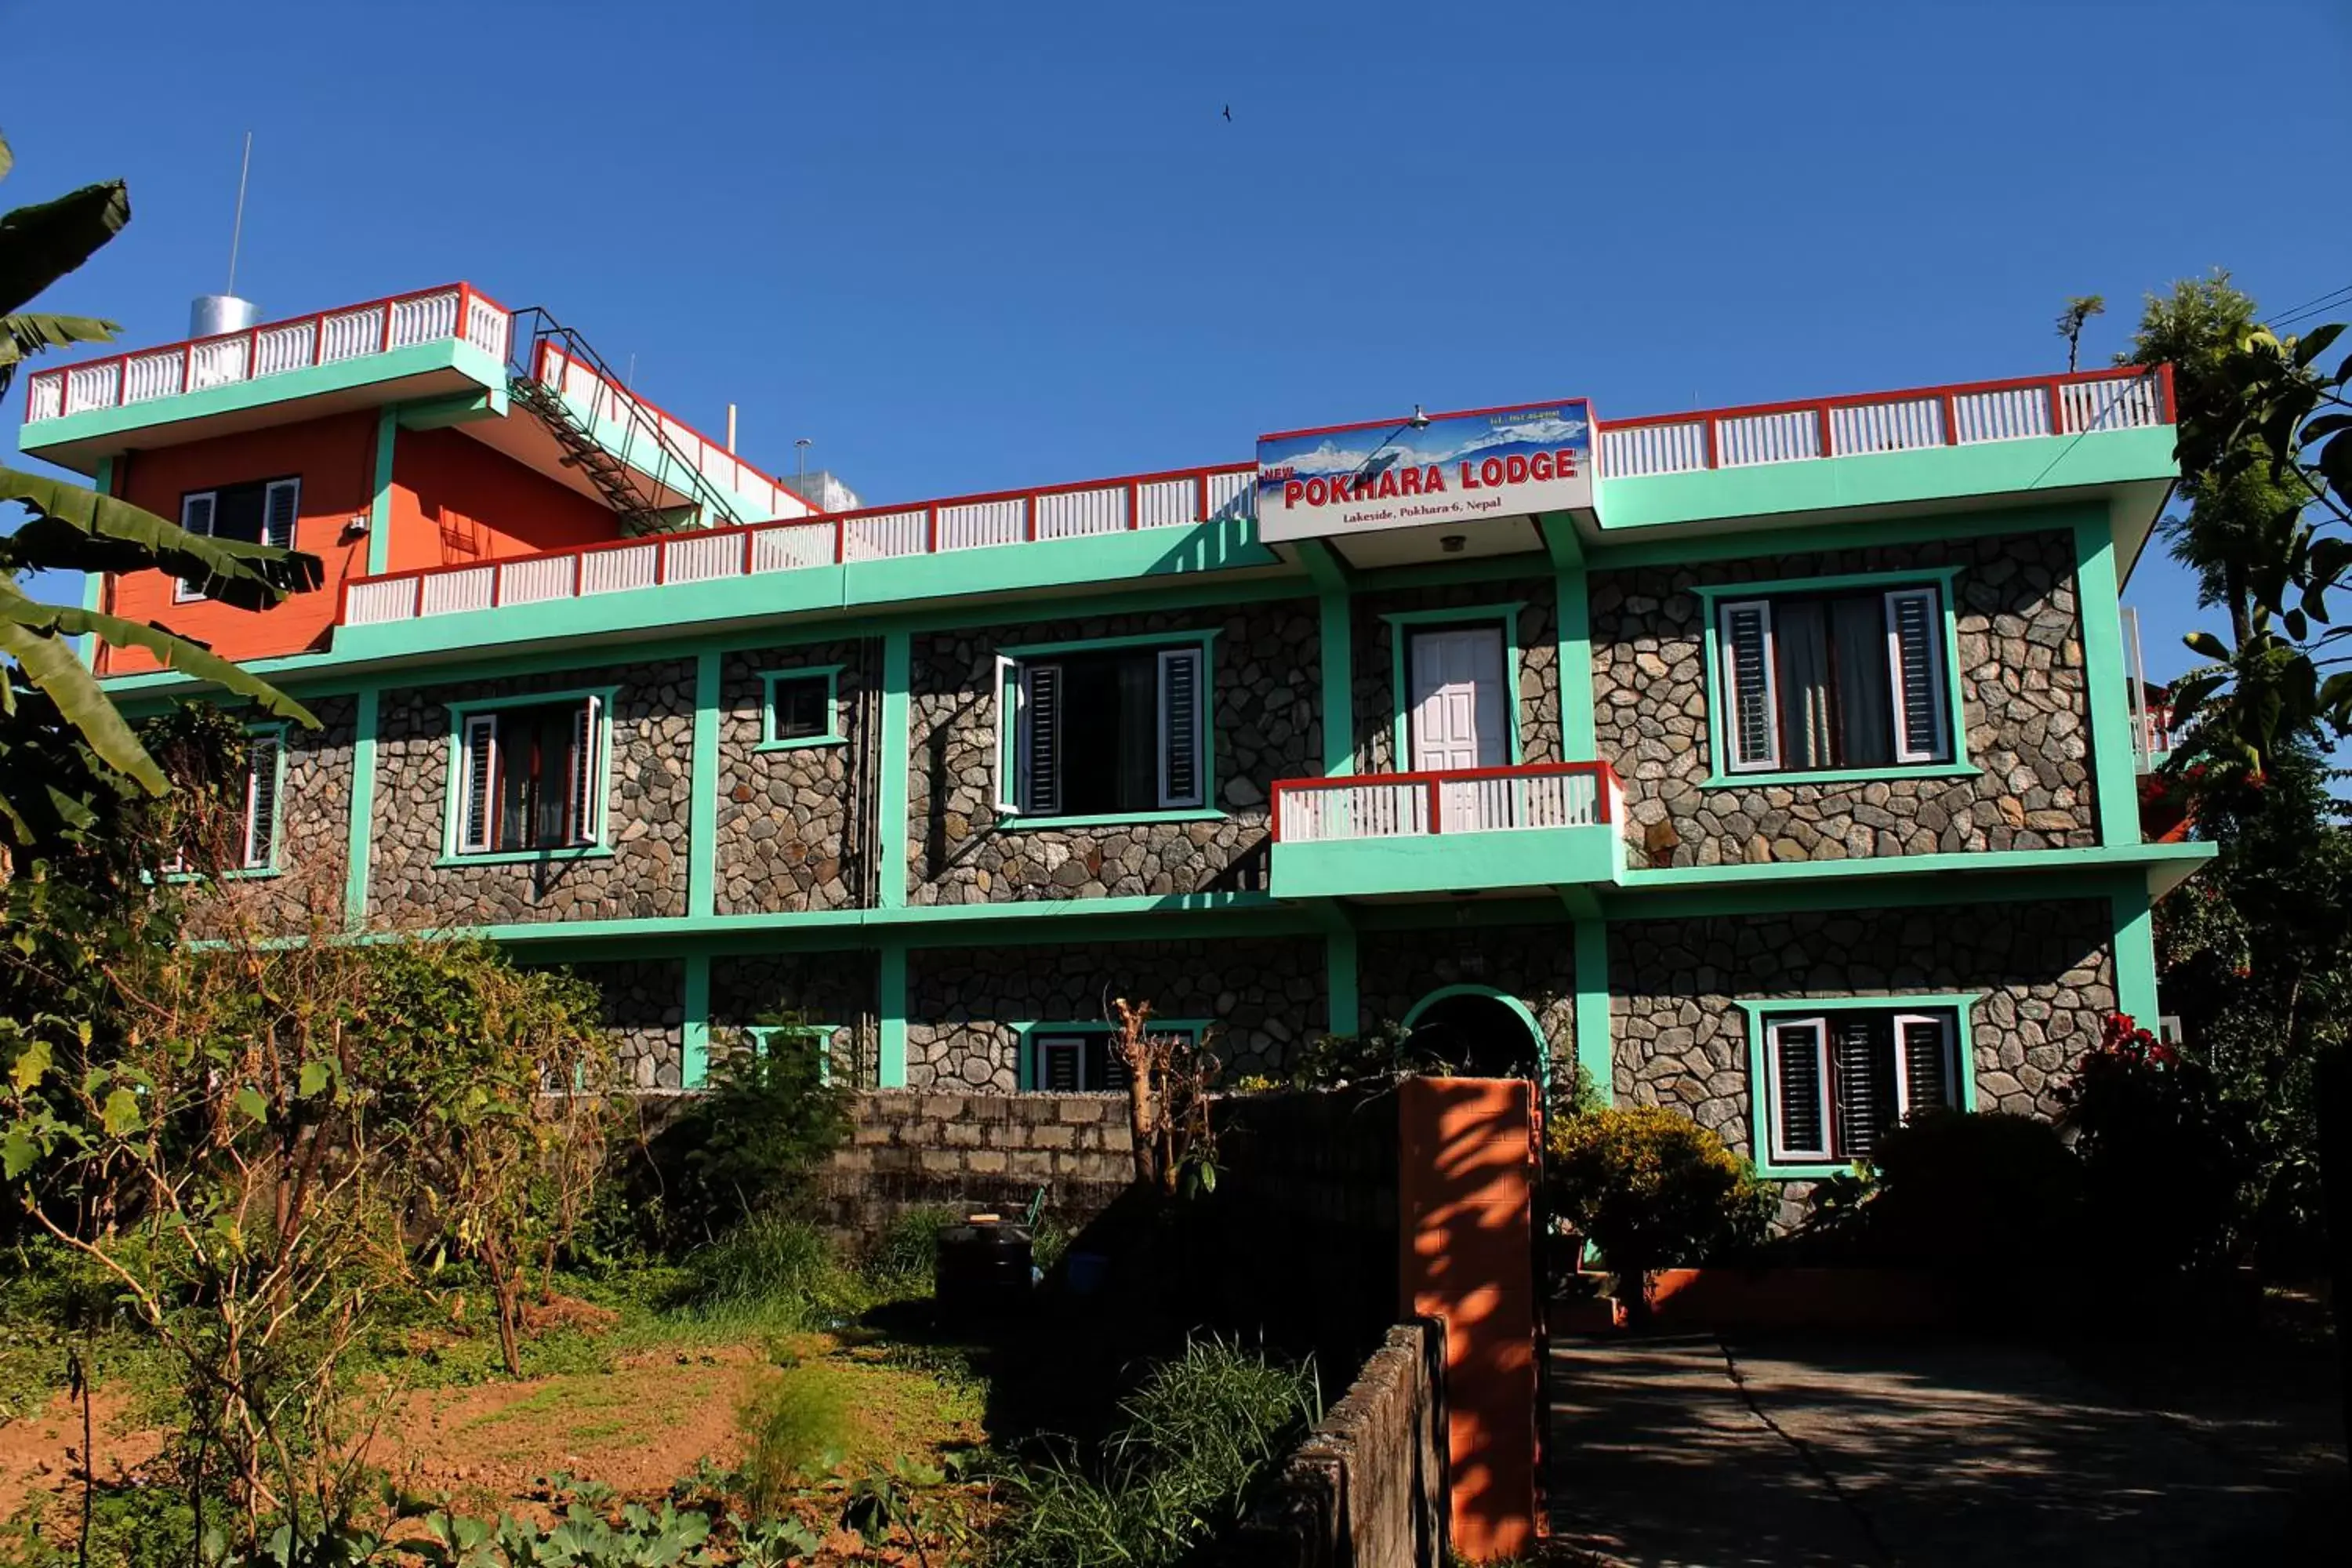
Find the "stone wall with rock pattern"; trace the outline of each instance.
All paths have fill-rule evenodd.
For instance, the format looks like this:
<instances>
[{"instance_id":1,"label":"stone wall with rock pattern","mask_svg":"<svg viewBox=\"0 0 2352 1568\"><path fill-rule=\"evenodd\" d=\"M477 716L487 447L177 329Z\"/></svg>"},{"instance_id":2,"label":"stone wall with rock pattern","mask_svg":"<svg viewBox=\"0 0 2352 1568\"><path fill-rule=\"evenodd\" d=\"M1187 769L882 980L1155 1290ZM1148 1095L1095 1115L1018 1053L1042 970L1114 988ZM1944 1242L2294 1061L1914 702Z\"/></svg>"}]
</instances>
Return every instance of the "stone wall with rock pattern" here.
<instances>
[{"instance_id":1,"label":"stone wall with rock pattern","mask_svg":"<svg viewBox=\"0 0 2352 1568\"><path fill-rule=\"evenodd\" d=\"M1359 594L1353 601L1352 668L1355 773L1402 771L1396 758L1395 637L1399 629L1383 616L1522 602L1516 626L1520 663L1517 712L1522 763L1536 763L1563 760L1558 658L1556 579L1540 577ZM1423 628L1416 624L1403 628L1408 633Z\"/></svg>"},{"instance_id":2,"label":"stone wall with rock pattern","mask_svg":"<svg viewBox=\"0 0 2352 1568\"><path fill-rule=\"evenodd\" d=\"M2050 531L1591 574L1597 744L1625 786L1630 864L1687 865L2081 847L2096 843L2085 676L2071 533ZM1927 571L1954 565L1966 758L1981 774L1842 784L1789 784L1702 789L1711 763L1701 603L1695 587L1855 573Z\"/></svg>"},{"instance_id":3,"label":"stone wall with rock pattern","mask_svg":"<svg viewBox=\"0 0 2352 1568\"><path fill-rule=\"evenodd\" d=\"M1363 931L1358 938L1360 1016L1364 1029L1401 1022L1417 1003L1439 988L1454 985L1485 986L1519 1000L1535 1015L1549 1046L1555 1070L1574 1061L1574 1009L1576 986L1573 927L1568 924L1506 927L1449 923L1419 930Z\"/></svg>"},{"instance_id":4,"label":"stone wall with rock pattern","mask_svg":"<svg viewBox=\"0 0 2352 1568\"><path fill-rule=\"evenodd\" d=\"M732 914L849 908L858 904L860 812L869 809L874 780L852 779L864 721L861 700L878 684L879 645L872 641L845 640L726 655L722 661L715 898L717 913ZM761 751L767 686L764 672L836 666L837 726L845 742Z\"/></svg>"},{"instance_id":5,"label":"stone wall with rock pattern","mask_svg":"<svg viewBox=\"0 0 2352 1568\"><path fill-rule=\"evenodd\" d=\"M684 964L679 960L626 960L540 966L563 969L597 986L602 999L602 1023L614 1041L622 1085L635 1089L675 1090L682 1087L684 1051Z\"/></svg>"},{"instance_id":6,"label":"stone wall with rock pattern","mask_svg":"<svg viewBox=\"0 0 2352 1568\"><path fill-rule=\"evenodd\" d=\"M646 665L594 668L436 687L385 689L382 698L368 906L371 924L397 929L541 921L683 917L687 912L688 843L694 690L692 661L672 660ZM606 840L614 852L607 857L440 866L452 768L448 703L595 687L616 686L610 727Z\"/></svg>"},{"instance_id":7,"label":"stone wall with rock pattern","mask_svg":"<svg viewBox=\"0 0 2352 1568\"><path fill-rule=\"evenodd\" d=\"M278 789L275 876L231 878L190 903L190 920L201 933L222 933L233 928L296 933L318 928L341 929L343 922L356 716L356 700L347 696L307 698L306 703L321 726L316 731L290 722L284 726L284 765ZM242 814L222 825L225 834L242 836Z\"/></svg>"},{"instance_id":8,"label":"stone wall with rock pattern","mask_svg":"<svg viewBox=\"0 0 2352 1568\"><path fill-rule=\"evenodd\" d=\"M908 901L924 905L1170 894L1262 884L1270 791L1276 781L1320 773L1318 626L1316 602L1310 599L1248 604L1221 614L1213 610L1157 612L918 635L914 637L909 782ZM1213 804L1224 819L1022 830L999 827L994 806L998 749L997 650L1006 647L1213 629L1220 634L1211 642Z\"/></svg>"},{"instance_id":9,"label":"stone wall with rock pattern","mask_svg":"<svg viewBox=\"0 0 2352 1568\"><path fill-rule=\"evenodd\" d=\"M752 955L715 955L710 961L710 1022L714 1030L739 1030L774 1010L796 1012L809 1022L834 1026L830 1047L835 1083L868 1088L876 1079L877 958L871 951L798 952Z\"/></svg>"},{"instance_id":10,"label":"stone wall with rock pattern","mask_svg":"<svg viewBox=\"0 0 2352 1568\"><path fill-rule=\"evenodd\" d=\"M1104 1019L1112 997L1151 1001L1159 1017L1215 1022L1226 1079L1276 1070L1299 1044L1327 1029L1323 943L1319 938L1264 938L1089 943L1000 949L915 949L908 953L908 1084L1012 1093L1019 1089L1018 1037L1013 1025L1026 1022L1088 1024Z\"/></svg>"}]
</instances>

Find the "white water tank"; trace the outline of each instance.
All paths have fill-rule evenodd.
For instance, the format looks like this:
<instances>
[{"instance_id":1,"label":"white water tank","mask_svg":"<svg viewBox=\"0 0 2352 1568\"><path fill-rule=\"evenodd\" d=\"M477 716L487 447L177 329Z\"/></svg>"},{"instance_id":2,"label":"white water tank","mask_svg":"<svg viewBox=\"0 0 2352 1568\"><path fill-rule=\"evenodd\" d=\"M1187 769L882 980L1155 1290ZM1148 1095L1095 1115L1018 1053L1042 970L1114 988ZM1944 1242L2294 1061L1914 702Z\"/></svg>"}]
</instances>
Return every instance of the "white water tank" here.
<instances>
[{"instance_id":1,"label":"white water tank","mask_svg":"<svg viewBox=\"0 0 2352 1568\"><path fill-rule=\"evenodd\" d=\"M256 325L258 316L257 306L252 301L229 294L198 296L192 304L190 336L200 339L244 331Z\"/></svg>"}]
</instances>

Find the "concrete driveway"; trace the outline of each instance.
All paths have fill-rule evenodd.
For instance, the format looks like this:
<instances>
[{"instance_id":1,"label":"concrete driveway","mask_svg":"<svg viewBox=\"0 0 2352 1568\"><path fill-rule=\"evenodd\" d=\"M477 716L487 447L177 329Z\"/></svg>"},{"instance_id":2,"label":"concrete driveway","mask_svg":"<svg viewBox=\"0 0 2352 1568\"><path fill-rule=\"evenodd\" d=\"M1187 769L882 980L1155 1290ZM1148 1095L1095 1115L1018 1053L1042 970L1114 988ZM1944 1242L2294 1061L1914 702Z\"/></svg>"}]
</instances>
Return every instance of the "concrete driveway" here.
<instances>
[{"instance_id":1,"label":"concrete driveway","mask_svg":"<svg viewBox=\"0 0 2352 1568\"><path fill-rule=\"evenodd\" d=\"M1551 1367L1551 1508L1556 1536L1623 1563L1731 1568L1749 1564L2029 1565L2189 1564L2337 1560L2352 1514L2329 1378L2271 1367L2242 1374L2201 1352L2091 1363L2008 1343L1694 1335L1555 1341Z\"/></svg>"}]
</instances>

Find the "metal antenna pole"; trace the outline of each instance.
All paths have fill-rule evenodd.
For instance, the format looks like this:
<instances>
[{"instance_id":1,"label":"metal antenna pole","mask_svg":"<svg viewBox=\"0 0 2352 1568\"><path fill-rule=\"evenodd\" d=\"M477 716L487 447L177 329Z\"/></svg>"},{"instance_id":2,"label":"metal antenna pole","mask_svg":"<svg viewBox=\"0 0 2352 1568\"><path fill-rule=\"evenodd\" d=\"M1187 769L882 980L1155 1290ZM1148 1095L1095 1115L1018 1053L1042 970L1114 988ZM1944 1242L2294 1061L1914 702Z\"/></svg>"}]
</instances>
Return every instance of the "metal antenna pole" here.
<instances>
[{"instance_id":1,"label":"metal antenna pole","mask_svg":"<svg viewBox=\"0 0 2352 1568\"><path fill-rule=\"evenodd\" d=\"M232 238L232 247L229 263L226 293L234 297L236 290L236 278L241 244L242 216L246 201L253 133L249 129L245 137Z\"/></svg>"}]
</instances>

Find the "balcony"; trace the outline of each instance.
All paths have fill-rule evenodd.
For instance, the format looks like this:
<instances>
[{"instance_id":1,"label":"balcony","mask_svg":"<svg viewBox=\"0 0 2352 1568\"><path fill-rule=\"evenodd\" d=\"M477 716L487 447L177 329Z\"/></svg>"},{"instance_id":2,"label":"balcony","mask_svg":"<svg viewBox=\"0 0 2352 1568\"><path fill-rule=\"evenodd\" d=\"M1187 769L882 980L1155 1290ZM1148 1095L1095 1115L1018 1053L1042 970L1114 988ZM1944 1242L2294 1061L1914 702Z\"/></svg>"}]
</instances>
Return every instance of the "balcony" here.
<instances>
[{"instance_id":1,"label":"balcony","mask_svg":"<svg viewBox=\"0 0 2352 1568\"><path fill-rule=\"evenodd\" d=\"M366 626L676 584L717 582L798 570L1027 545L1193 525L1247 514L1255 465L1227 465L851 511L813 519L688 531L499 562L353 579L345 587L339 625Z\"/></svg>"},{"instance_id":2,"label":"balcony","mask_svg":"<svg viewBox=\"0 0 2352 1568\"><path fill-rule=\"evenodd\" d=\"M1436 773L1391 773L1282 781L1274 789L1270 888L1276 898L1423 898L1503 891L1528 891L1617 881L1622 869L1622 795L1614 771L1605 763L1576 763Z\"/></svg>"}]
</instances>

